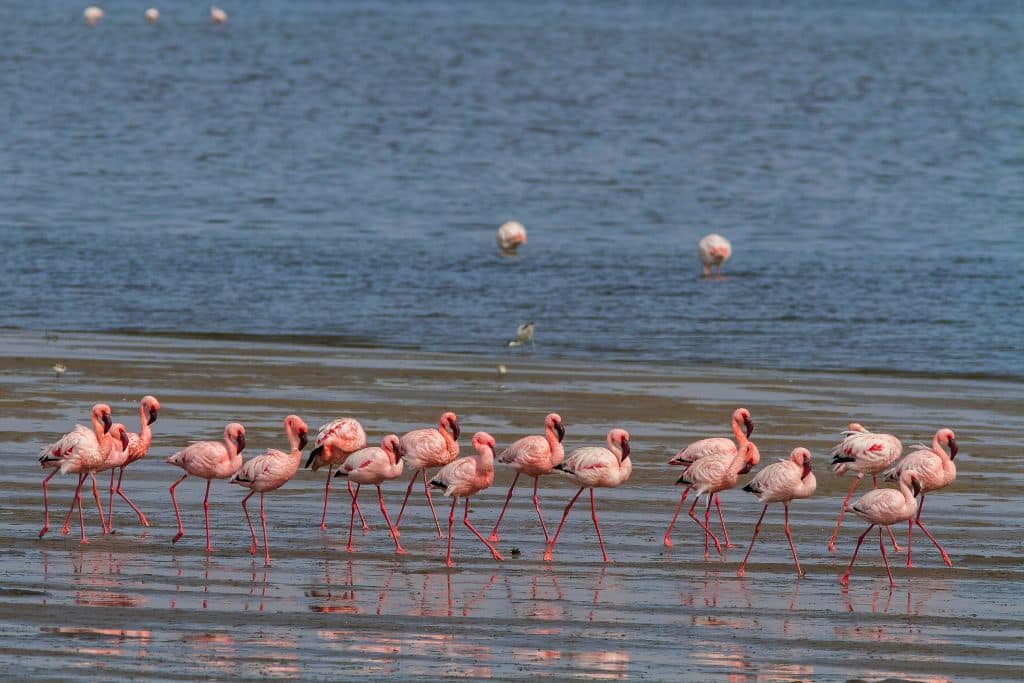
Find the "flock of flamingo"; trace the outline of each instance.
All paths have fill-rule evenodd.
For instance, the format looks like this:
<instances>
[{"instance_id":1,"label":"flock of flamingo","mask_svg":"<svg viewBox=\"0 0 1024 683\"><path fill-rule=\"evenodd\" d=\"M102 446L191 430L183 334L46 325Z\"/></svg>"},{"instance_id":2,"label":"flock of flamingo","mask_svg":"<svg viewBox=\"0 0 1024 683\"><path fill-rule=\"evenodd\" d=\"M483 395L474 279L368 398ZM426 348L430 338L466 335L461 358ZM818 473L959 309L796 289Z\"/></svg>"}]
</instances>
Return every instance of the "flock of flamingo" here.
<instances>
[{"instance_id":1,"label":"flock of flamingo","mask_svg":"<svg viewBox=\"0 0 1024 683\"><path fill-rule=\"evenodd\" d=\"M500 526L521 475L533 478L532 500L545 540L544 560L549 562L573 504L588 489L592 516L603 560L609 562L596 511L595 488L615 488L628 480L632 472L630 437L626 429L614 428L607 434L607 447L587 446L564 454L565 425L557 413L546 415L543 435L524 436L499 453L494 437L480 430L471 438L475 455L459 458L460 425L454 412L444 412L436 427L413 430L403 436L385 435L379 447L367 445L366 433L358 420L343 416L320 427L305 465L314 470L327 468L321 529L325 529L332 478L346 477L351 506L347 551L353 552L353 531L357 516L364 530L369 530L358 501L361 486L375 486L381 511L397 553L404 554L398 531L413 488L420 480L439 538L445 538L430 492L437 488L452 500L448 521L446 566L452 566L451 545L458 499L464 499L463 524L483 543L496 561L504 559L495 547ZM854 422L833 451L832 470L839 476L849 471L856 476L844 501L827 548L833 552L843 516L848 509L869 522L840 581L845 586L862 543L874 527L879 527L879 545L891 586L895 586L887 557L883 529L887 530L895 551L901 551L891 530L893 524L908 522L907 567L912 567L911 546L914 524L936 545L946 566L953 566L948 554L920 521L925 494L946 487L955 480L957 445L952 429L938 429L930 446L918 445L904 456L902 443L893 435L874 433ZM82 544L87 542L81 492L87 476L92 478L92 487L104 535L113 531L115 493L135 511L142 526L149 526L147 519L121 488L125 467L145 456L152 442L151 426L157 419L161 404L154 396L145 396L139 403L140 432L131 434L122 423L113 423L109 404L96 404L91 411L91 428L81 425L41 451L39 464L52 471L42 482L45 520L39 538L49 531L48 482L57 472L78 474L78 484L61 533L68 534L76 505L79 511ZM288 452L271 449L243 463L242 452L246 446L245 427L237 422L225 426L223 441L199 441L165 459L185 472L168 488L179 527L171 542L177 542L185 532L174 490L190 475L207 480L204 501L207 552L211 551L209 497L212 480L223 479L250 490L241 502L251 535L250 553L255 555L260 545L246 502L258 492L265 564L270 564L264 495L288 482L299 470L310 430L301 418L291 414L283 421L289 444ZM748 409L738 407L731 416L733 439L715 437L693 442L667 462L683 469L676 483L685 487L664 536L664 546L672 546L671 533L687 496L695 494L687 513L703 531L706 561L712 541L719 555L723 545L710 526L711 504L715 502L726 547L732 547L717 494L736 486L740 477L759 464L759 450L750 437L755 427ZM789 526L789 505L793 500L811 497L817 488L809 450L798 446L788 458L762 468L743 488L764 504L749 547L736 573L742 577L770 503L783 503L786 533L798 577L803 575ZM512 468L516 473L491 533L485 538L469 520L469 498L494 484L495 460ZM567 504L553 536L545 522L538 496L540 477L556 471L573 478L580 488ZM384 502L381 484L401 476L406 468L413 471L398 515L393 523ZM108 507L104 515L95 474L111 471ZM864 475L871 475L875 487L850 506L849 501ZM877 488L878 475L897 483L898 488ZM706 499L703 521L695 509L702 495Z\"/></svg>"}]
</instances>

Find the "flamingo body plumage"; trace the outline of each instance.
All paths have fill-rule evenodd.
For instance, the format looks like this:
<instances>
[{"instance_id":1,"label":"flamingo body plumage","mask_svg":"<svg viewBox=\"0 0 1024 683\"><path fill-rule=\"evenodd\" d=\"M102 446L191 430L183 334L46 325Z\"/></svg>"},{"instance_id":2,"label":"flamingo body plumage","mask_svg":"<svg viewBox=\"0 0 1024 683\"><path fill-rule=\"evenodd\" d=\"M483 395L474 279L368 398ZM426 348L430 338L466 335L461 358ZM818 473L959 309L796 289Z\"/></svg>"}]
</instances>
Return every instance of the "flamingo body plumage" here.
<instances>
[{"instance_id":1,"label":"flamingo body plumage","mask_svg":"<svg viewBox=\"0 0 1024 683\"><path fill-rule=\"evenodd\" d=\"M368 447L352 453L342 464L336 476L346 477L350 482L356 482L356 487L352 495L352 514L350 521L349 537L347 549L351 553L353 549L352 536L359 492L362 485L372 485L376 486L381 511L395 543L397 554L405 554L399 540L399 535L392 523L383 500L381 486L382 482L398 478L403 473L404 463L401 457L401 443L398 435L390 434L382 439L380 447Z\"/></svg>"},{"instance_id":2,"label":"flamingo body plumage","mask_svg":"<svg viewBox=\"0 0 1024 683\"><path fill-rule=\"evenodd\" d=\"M711 233L702 238L698 243L698 251L703 271L703 277L711 276L713 267L716 271L716 277L721 279L721 265L730 258L732 253L731 244L727 239L716 233Z\"/></svg>"},{"instance_id":3,"label":"flamingo body plumage","mask_svg":"<svg viewBox=\"0 0 1024 683\"><path fill-rule=\"evenodd\" d=\"M152 436L151 425L156 422L160 408L160 403L154 396L146 395L139 402L140 429L139 433L129 433L129 443L124 462L118 463L108 459L103 469L111 469L110 495L107 514L107 531L113 533L113 517L114 497L115 493L125 500L137 515L141 526L149 527L148 521L143 513L121 489L125 467L141 459L147 454L152 442ZM115 485L115 475L119 471Z\"/></svg>"},{"instance_id":4,"label":"flamingo body plumage","mask_svg":"<svg viewBox=\"0 0 1024 683\"><path fill-rule=\"evenodd\" d=\"M443 467L454 461L459 453L458 439L461 433L456 414L452 412L445 412L440 417L438 427L413 430L400 438L400 447L403 459L407 468L413 471L399 514L393 526L398 529L414 484L418 476L422 476L425 496L432 513L439 538L444 538L432 500L426 470L435 467Z\"/></svg>"},{"instance_id":5,"label":"flamingo body plumage","mask_svg":"<svg viewBox=\"0 0 1024 683\"><path fill-rule=\"evenodd\" d=\"M500 226L497 232L496 240L501 252L505 255L514 255L520 246L527 243L527 236L526 231L523 225L517 221L508 221Z\"/></svg>"}]
</instances>

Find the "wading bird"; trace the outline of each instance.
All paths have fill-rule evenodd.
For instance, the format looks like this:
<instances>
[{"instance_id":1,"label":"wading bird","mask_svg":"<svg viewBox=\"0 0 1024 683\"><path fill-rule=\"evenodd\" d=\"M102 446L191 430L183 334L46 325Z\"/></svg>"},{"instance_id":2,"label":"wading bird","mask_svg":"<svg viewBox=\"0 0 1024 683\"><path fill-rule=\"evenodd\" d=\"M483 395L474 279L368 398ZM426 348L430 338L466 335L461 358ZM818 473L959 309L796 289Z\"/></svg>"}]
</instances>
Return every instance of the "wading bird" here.
<instances>
[{"instance_id":1,"label":"wading bird","mask_svg":"<svg viewBox=\"0 0 1024 683\"><path fill-rule=\"evenodd\" d=\"M361 486L365 484L376 486L381 511L394 540L397 554L405 553L399 542L399 534L392 523L383 500L381 484L385 481L400 477L405 464L401 458L401 444L398 435L390 434L382 439L380 447L368 447L355 452L346 459L335 476L347 477L349 481L357 484L352 495L351 516L347 552L353 552L353 536L354 520L357 510L357 501Z\"/></svg>"},{"instance_id":2,"label":"wading bird","mask_svg":"<svg viewBox=\"0 0 1024 683\"><path fill-rule=\"evenodd\" d=\"M458 439L461 432L456 414L452 412L446 412L441 415L437 428L416 429L403 435L400 440L400 448L405 465L413 471L398 517L393 528L398 529L411 492L418 476L422 476L425 496L432 513L439 539L444 537L432 501L426 470L447 465L456 459L459 452Z\"/></svg>"},{"instance_id":3,"label":"wading bird","mask_svg":"<svg viewBox=\"0 0 1024 683\"><path fill-rule=\"evenodd\" d=\"M497 243L501 251L502 255L514 255L520 246L527 243L527 238L526 231L523 225L516 221L508 221L500 226L497 232Z\"/></svg>"},{"instance_id":4,"label":"wading bird","mask_svg":"<svg viewBox=\"0 0 1024 683\"><path fill-rule=\"evenodd\" d=\"M731 257L731 244L727 239L716 233L711 233L702 238L698 244L699 255L702 265L704 277L711 277L713 267L716 271L715 275L717 279L721 279L721 265Z\"/></svg>"},{"instance_id":5,"label":"wading bird","mask_svg":"<svg viewBox=\"0 0 1024 683\"><path fill-rule=\"evenodd\" d=\"M324 496L324 503L320 529L326 531L326 517L330 490L334 467L343 463L348 456L357 451L366 447L366 435L361 423L353 418L343 417L324 424L319 430L305 467L316 471L324 465L328 466ZM368 528L357 503L356 510L360 517L364 530ZM350 482L347 487L351 497L352 489Z\"/></svg>"},{"instance_id":6,"label":"wading bird","mask_svg":"<svg viewBox=\"0 0 1024 683\"><path fill-rule=\"evenodd\" d=\"M140 427L140 433L129 433L129 444L124 462L116 464L117 459L109 461L111 471L110 494L107 513L107 532L113 532L114 493L118 494L132 509L137 515L142 526L148 527L149 523L144 514L122 490L121 485L125 468L129 465L143 458L147 453L152 441L151 425L157 421L160 405L158 400L150 394L142 398L139 405ZM119 474L115 483L115 473L119 470Z\"/></svg>"}]
</instances>

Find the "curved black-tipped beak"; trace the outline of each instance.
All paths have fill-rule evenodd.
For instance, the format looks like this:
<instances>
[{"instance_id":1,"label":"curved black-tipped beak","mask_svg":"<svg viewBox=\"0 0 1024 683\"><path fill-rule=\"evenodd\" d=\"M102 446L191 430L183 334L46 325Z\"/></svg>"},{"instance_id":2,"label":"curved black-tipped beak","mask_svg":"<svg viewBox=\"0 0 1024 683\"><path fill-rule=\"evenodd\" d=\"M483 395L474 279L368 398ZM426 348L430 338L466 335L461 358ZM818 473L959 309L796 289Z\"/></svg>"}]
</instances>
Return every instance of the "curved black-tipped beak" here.
<instances>
[{"instance_id":1,"label":"curved black-tipped beak","mask_svg":"<svg viewBox=\"0 0 1024 683\"><path fill-rule=\"evenodd\" d=\"M631 452L630 443L628 439L622 439L621 444L622 455L620 460L624 460L624 459L629 457Z\"/></svg>"},{"instance_id":2,"label":"curved black-tipped beak","mask_svg":"<svg viewBox=\"0 0 1024 683\"><path fill-rule=\"evenodd\" d=\"M953 460L956 456L958 452L958 445L955 440L956 439L951 438L948 443L950 450L950 459Z\"/></svg>"},{"instance_id":3,"label":"curved black-tipped beak","mask_svg":"<svg viewBox=\"0 0 1024 683\"><path fill-rule=\"evenodd\" d=\"M748 460L739 472L739 474L746 474L751 471L753 467L753 463Z\"/></svg>"},{"instance_id":4,"label":"curved black-tipped beak","mask_svg":"<svg viewBox=\"0 0 1024 683\"><path fill-rule=\"evenodd\" d=\"M158 415L158 409L152 409L148 420L147 425L151 425L157 421Z\"/></svg>"},{"instance_id":5,"label":"curved black-tipped beak","mask_svg":"<svg viewBox=\"0 0 1024 683\"><path fill-rule=\"evenodd\" d=\"M461 433L461 429L457 421L452 421L451 425L453 437L456 441L459 439Z\"/></svg>"},{"instance_id":6,"label":"curved black-tipped beak","mask_svg":"<svg viewBox=\"0 0 1024 683\"><path fill-rule=\"evenodd\" d=\"M122 450L127 451L129 444L129 437L126 432L122 431L121 434L121 438Z\"/></svg>"},{"instance_id":7,"label":"curved black-tipped beak","mask_svg":"<svg viewBox=\"0 0 1024 683\"><path fill-rule=\"evenodd\" d=\"M915 497L920 495L922 490L920 482L915 478L912 480L913 488L913 492Z\"/></svg>"},{"instance_id":8,"label":"curved black-tipped beak","mask_svg":"<svg viewBox=\"0 0 1024 683\"><path fill-rule=\"evenodd\" d=\"M560 444L563 441L565 433L565 429L564 425L560 422L556 422L554 427L558 435L558 440Z\"/></svg>"},{"instance_id":9,"label":"curved black-tipped beak","mask_svg":"<svg viewBox=\"0 0 1024 683\"><path fill-rule=\"evenodd\" d=\"M243 451L246 445L246 439L244 434L239 434L237 437L238 452Z\"/></svg>"},{"instance_id":10,"label":"curved black-tipped beak","mask_svg":"<svg viewBox=\"0 0 1024 683\"><path fill-rule=\"evenodd\" d=\"M749 417L745 417L744 420L746 432L746 437L749 439L754 430L755 426L753 422Z\"/></svg>"},{"instance_id":11,"label":"curved black-tipped beak","mask_svg":"<svg viewBox=\"0 0 1024 683\"><path fill-rule=\"evenodd\" d=\"M105 414L102 416L103 428L103 433L107 434L112 426L112 420L109 414Z\"/></svg>"},{"instance_id":12,"label":"curved black-tipped beak","mask_svg":"<svg viewBox=\"0 0 1024 683\"><path fill-rule=\"evenodd\" d=\"M298 451L302 451L308 443L308 436L306 432L299 433L299 446Z\"/></svg>"},{"instance_id":13,"label":"curved black-tipped beak","mask_svg":"<svg viewBox=\"0 0 1024 683\"><path fill-rule=\"evenodd\" d=\"M685 480L685 474L681 476L680 477L680 478L676 480L675 485L679 485L687 483Z\"/></svg>"}]
</instances>

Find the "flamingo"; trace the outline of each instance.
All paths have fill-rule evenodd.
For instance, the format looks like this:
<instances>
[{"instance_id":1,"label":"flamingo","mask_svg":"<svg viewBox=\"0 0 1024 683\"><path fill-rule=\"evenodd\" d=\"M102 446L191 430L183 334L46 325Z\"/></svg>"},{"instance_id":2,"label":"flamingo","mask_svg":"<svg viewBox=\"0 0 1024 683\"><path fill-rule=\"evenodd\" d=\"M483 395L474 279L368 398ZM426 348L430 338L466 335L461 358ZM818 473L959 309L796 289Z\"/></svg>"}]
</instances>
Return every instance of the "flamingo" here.
<instances>
[{"instance_id":1,"label":"flamingo","mask_svg":"<svg viewBox=\"0 0 1024 683\"><path fill-rule=\"evenodd\" d=\"M413 471L399 515L393 528L398 529L414 484L418 476L422 475L424 491L434 519L439 539L444 537L432 501L428 484L426 469L446 465L455 460L459 452L458 439L461 432L456 413L446 412L441 415L437 428L432 428L413 430L400 438L402 457L407 467Z\"/></svg>"},{"instance_id":2,"label":"flamingo","mask_svg":"<svg viewBox=\"0 0 1024 683\"><path fill-rule=\"evenodd\" d=\"M106 534L103 511L100 503L95 474L99 471L105 459L114 453L127 451L128 433L123 424L114 423L104 438L104 442L98 449L89 445L84 447L80 446L66 452L61 468L62 473L79 473L79 482L73 502L66 517L61 532L66 536L69 532L70 521L77 504L80 513L81 543L88 544L84 530L84 514L81 493L81 488L86 476L90 475L92 479L94 496L101 521L101 527Z\"/></svg>"},{"instance_id":3,"label":"flamingo","mask_svg":"<svg viewBox=\"0 0 1024 683\"><path fill-rule=\"evenodd\" d=\"M103 17L105 12L98 6L87 6L83 12L83 17L86 23L90 26L96 26Z\"/></svg>"},{"instance_id":4,"label":"flamingo","mask_svg":"<svg viewBox=\"0 0 1024 683\"><path fill-rule=\"evenodd\" d=\"M230 479L229 483L241 485L251 491L242 499L241 505L251 532L250 554L254 555L259 545L246 505L247 500L258 491L260 495L260 517L263 533L265 556L265 566L270 566L269 544L266 523L264 497L265 493L279 488L293 477L301 465L302 451L307 443L308 428L305 422L297 415L288 415L283 422L291 450L287 453L274 449L270 449L244 463Z\"/></svg>"},{"instance_id":5,"label":"flamingo","mask_svg":"<svg viewBox=\"0 0 1024 683\"><path fill-rule=\"evenodd\" d=\"M554 468L572 476L581 487L569 502L565 509L554 536L547 544L543 559L551 562L553 550L569 513L573 505L585 489L589 489L592 514L593 520L604 562L609 562L605 549L596 511L594 488L599 487L614 488L627 481L632 473L629 434L625 429L616 428L609 431L607 438L608 448L598 447L584 447L572 451L563 462Z\"/></svg>"},{"instance_id":6,"label":"flamingo","mask_svg":"<svg viewBox=\"0 0 1024 683\"><path fill-rule=\"evenodd\" d=\"M803 576L789 527L788 507L792 500L807 498L813 495L816 489L816 478L811 467L811 455L807 448L798 447L793 449L788 459L783 459L762 469L743 489L757 496L758 500L765 504L757 523L747 552L737 571L738 576L744 576L746 564L752 550L769 504L776 502L782 502L784 506L785 522L785 533L793 555L798 578Z\"/></svg>"},{"instance_id":7,"label":"flamingo","mask_svg":"<svg viewBox=\"0 0 1024 683\"><path fill-rule=\"evenodd\" d=\"M128 503L138 516L140 524L145 527L149 527L148 521L142 512L121 489L121 484L125 467L142 458L146 455L152 442L152 433L150 427L156 422L160 408L159 400L148 394L141 399L139 408L140 422L140 430L139 434L129 433L129 445L122 462L117 464L118 458L109 458L102 469L111 469L110 495L107 513L107 531L113 533L113 520L114 496L115 492ZM120 472L115 486L115 473L119 468Z\"/></svg>"},{"instance_id":8,"label":"flamingo","mask_svg":"<svg viewBox=\"0 0 1024 683\"><path fill-rule=\"evenodd\" d=\"M356 482L355 490L352 496L352 510L347 551L353 552L352 536L359 492L362 484L376 485L381 512L394 540L397 554L406 554L399 541L399 535L391 521L382 497L381 483L400 477L403 471L404 463L401 458L401 443L398 435L390 434L382 439L380 447L368 447L355 452L346 459L335 476L347 477L350 482Z\"/></svg>"},{"instance_id":9,"label":"flamingo","mask_svg":"<svg viewBox=\"0 0 1024 683\"><path fill-rule=\"evenodd\" d=\"M565 434L565 429L560 416L556 413L549 413L545 419L545 436L531 435L517 440L499 455L499 462L511 465L517 472L507 494L505 503L488 540L493 543L499 541L498 529L507 508L520 475L524 473L534 478L533 502L539 518L545 538L545 545L549 540L548 531L541 512L537 495L537 490L540 476L548 474L564 460L564 449L561 443Z\"/></svg>"},{"instance_id":10,"label":"flamingo","mask_svg":"<svg viewBox=\"0 0 1024 683\"><path fill-rule=\"evenodd\" d=\"M691 490L695 490L697 494L688 514L705 531L705 561L709 554L709 538L714 540L716 549L721 555L722 550L719 541L709 528L710 508L713 494L733 488L736 484L740 473L751 469L758 464L760 457L758 449L753 441L746 441L732 457L726 454L714 454L703 457L685 469L676 484L687 484L687 488L682 495L681 504ZM701 495L708 495L704 523L695 515L694 511Z\"/></svg>"},{"instance_id":11,"label":"flamingo","mask_svg":"<svg viewBox=\"0 0 1024 683\"><path fill-rule=\"evenodd\" d=\"M326 530L326 518L330 488L334 467L342 463L349 455L366 447L366 435L361 423L353 418L341 417L323 425L319 431L305 466L315 471L325 465L329 466L325 486L323 513L320 525L320 530ZM360 510L359 514L365 528L368 528ZM352 489L349 483L348 489L351 496Z\"/></svg>"},{"instance_id":12,"label":"flamingo","mask_svg":"<svg viewBox=\"0 0 1024 683\"><path fill-rule=\"evenodd\" d=\"M873 486L877 487L877 476L898 459L902 451L902 445L898 438L889 434L873 433L858 423L850 423L848 431L843 432L844 440L833 448L832 471L841 477L849 469L857 474L841 507L836 526L828 542L828 551L833 552L847 504L864 476L869 473L872 477ZM888 529L894 549L898 552L900 549L891 530Z\"/></svg>"},{"instance_id":13,"label":"flamingo","mask_svg":"<svg viewBox=\"0 0 1024 683\"><path fill-rule=\"evenodd\" d=\"M478 454L457 459L445 465L430 481L430 485L444 490L444 495L452 498L452 504L449 516L446 567L452 567L451 548L456 504L459 497L465 498L465 510L463 522L472 532L489 550L496 561L503 561L502 557L493 545L484 538L469 520L469 498L493 484L494 476L495 439L487 432L478 432L473 436L472 445Z\"/></svg>"},{"instance_id":14,"label":"flamingo","mask_svg":"<svg viewBox=\"0 0 1024 683\"><path fill-rule=\"evenodd\" d=\"M732 412L731 425L736 443L722 437L717 437L702 439L690 444L676 454L667 464L672 465L682 465L686 467L707 455L718 454L732 457L742 445L747 442L755 427L748 409L738 408ZM686 494L685 490L676 508L672 519L664 535L663 544L667 547L672 547L670 535L678 517ZM717 493L714 500L719 516L727 549L733 547L729 539ZM749 468L740 471L740 474L747 474Z\"/></svg>"},{"instance_id":15,"label":"flamingo","mask_svg":"<svg viewBox=\"0 0 1024 683\"><path fill-rule=\"evenodd\" d=\"M698 243L699 256L702 264L704 277L710 277L712 273L712 268L716 268L716 278L721 280L721 265L731 257L731 243L724 237L716 233L711 233L702 238Z\"/></svg>"},{"instance_id":16,"label":"flamingo","mask_svg":"<svg viewBox=\"0 0 1024 683\"><path fill-rule=\"evenodd\" d=\"M212 5L209 9L209 16L212 23L218 25L226 23L228 20L228 16L227 12L220 8Z\"/></svg>"},{"instance_id":17,"label":"flamingo","mask_svg":"<svg viewBox=\"0 0 1024 683\"><path fill-rule=\"evenodd\" d=\"M228 479L238 471L242 464L241 452L244 450L246 443L244 426L238 423L229 423L224 430L224 441L204 441L195 443L167 458L165 462L181 467L185 472L169 489L178 524L177 534L172 538L172 543L176 543L184 534L184 528L175 495L175 488L190 474L207 480L204 502L204 512L206 531L206 551L212 553L209 518L209 497L210 487L213 479Z\"/></svg>"},{"instance_id":18,"label":"flamingo","mask_svg":"<svg viewBox=\"0 0 1024 683\"><path fill-rule=\"evenodd\" d=\"M521 244L527 244L527 236L526 231L523 225L517 221L508 221L500 226L497 232L497 243L501 251L502 255L514 255Z\"/></svg>"},{"instance_id":19,"label":"flamingo","mask_svg":"<svg viewBox=\"0 0 1024 683\"><path fill-rule=\"evenodd\" d=\"M148 8L144 14L146 21L150 24L155 24L159 20L160 12L155 8Z\"/></svg>"},{"instance_id":20,"label":"flamingo","mask_svg":"<svg viewBox=\"0 0 1024 683\"><path fill-rule=\"evenodd\" d=\"M848 568L840 577L840 585L848 586L851 571L860 547L866 536L876 525L882 527L912 519L917 509L916 496L922 491L917 472L905 468L899 475L899 489L875 489L865 494L850 507L855 513L870 523L868 527L859 538ZM889 578L891 588L895 586L887 558L882 532L880 527L879 539L881 553Z\"/></svg>"},{"instance_id":21,"label":"flamingo","mask_svg":"<svg viewBox=\"0 0 1024 683\"><path fill-rule=\"evenodd\" d=\"M953 430L946 428L936 431L930 448L920 445L897 462L883 473L886 480L898 481L903 471L912 470L916 472L921 491L916 517L908 521L907 567L912 568L911 555L912 531L915 522L938 549L945 564L950 567L954 566L947 553L920 521L925 494L944 488L952 483L956 477L956 468L954 460L958 452L958 448ZM948 454L943 450L942 445L948 446L949 450Z\"/></svg>"},{"instance_id":22,"label":"flamingo","mask_svg":"<svg viewBox=\"0 0 1024 683\"><path fill-rule=\"evenodd\" d=\"M42 538L50 528L48 510L48 482L63 466L65 458L78 449L94 449L101 450L105 447L108 453L112 443L106 436L112 425L110 405L100 403L93 406L90 413L92 430L80 424L57 441L45 447L39 454L38 461L43 469L54 469L42 482L45 522L37 537Z\"/></svg>"}]
</instances>

